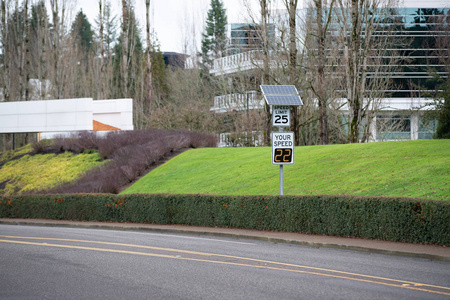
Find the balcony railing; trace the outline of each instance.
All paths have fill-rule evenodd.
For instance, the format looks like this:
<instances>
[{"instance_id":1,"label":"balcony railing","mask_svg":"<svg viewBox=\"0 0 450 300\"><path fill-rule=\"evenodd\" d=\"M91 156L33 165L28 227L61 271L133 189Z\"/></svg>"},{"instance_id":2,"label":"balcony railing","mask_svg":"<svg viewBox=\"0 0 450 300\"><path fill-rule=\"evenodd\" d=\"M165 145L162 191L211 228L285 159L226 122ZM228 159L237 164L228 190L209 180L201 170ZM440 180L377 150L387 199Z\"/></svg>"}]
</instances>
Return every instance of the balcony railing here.
<instances>
[{"instance_id":1,"label":"balcony railing","mask_svg":"<svg viewBox=\"0 0 450 300\"><path fill-rule=\"evenodd\" d=\"M211 71L210 69L210 74L215 75L221 75L254 69L255 68L261 68L263 65L263 52L260 50L254 50L246 52L232 55L231 55L213 60L213 65ZM269 57L272 57L272 51L269 55ZM271 60L271 65L275 64Z\"/></svg>"},{"instance_id":2,"label":"balcony railing","mask_svg":"<svg viewBox=\"0 0 450 300\"><path fill-rule=\"evenodd\" d=\"M263 108L264 104L264 100L260 99L257 99L257 91L249 91L245 93L228 94L226 95L216 96L214 99L214 106L210 110L215 112L220 113L235 111L241 111L248 110L259 109Z\"/></svg>"}]
</instances>

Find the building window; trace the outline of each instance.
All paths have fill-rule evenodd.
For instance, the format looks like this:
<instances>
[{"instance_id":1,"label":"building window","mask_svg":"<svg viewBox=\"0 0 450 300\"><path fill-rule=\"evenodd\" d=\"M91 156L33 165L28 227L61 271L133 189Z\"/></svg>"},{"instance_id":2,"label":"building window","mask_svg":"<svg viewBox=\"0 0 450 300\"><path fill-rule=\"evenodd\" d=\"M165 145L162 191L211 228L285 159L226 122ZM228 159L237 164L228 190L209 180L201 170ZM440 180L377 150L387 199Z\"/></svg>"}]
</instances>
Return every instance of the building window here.
<instances>
[{"instance_id":1,"label":"building window","mask_svg":"<svg viewBox=\"0 0 450 300\"><path fill-rule=\"evenodd\" d=\"M383 141L388 140L411 140L411 121L409 115L403 115L397 114L389 115L385 114L383 115L378 115L376 119L377 133L377 140Z\"/></svg>"},{"instance_id":2,"label":"building window","mask_svg":"<svg viewBox=\"0 0 450 300\"><path fill-rule=\"evenodd\" d=\"M437 127L437 120L433 119L428 119L420 118L419 123L419 127L418 138L421 139L432 139Z\"/></svg>"}]
</instances>

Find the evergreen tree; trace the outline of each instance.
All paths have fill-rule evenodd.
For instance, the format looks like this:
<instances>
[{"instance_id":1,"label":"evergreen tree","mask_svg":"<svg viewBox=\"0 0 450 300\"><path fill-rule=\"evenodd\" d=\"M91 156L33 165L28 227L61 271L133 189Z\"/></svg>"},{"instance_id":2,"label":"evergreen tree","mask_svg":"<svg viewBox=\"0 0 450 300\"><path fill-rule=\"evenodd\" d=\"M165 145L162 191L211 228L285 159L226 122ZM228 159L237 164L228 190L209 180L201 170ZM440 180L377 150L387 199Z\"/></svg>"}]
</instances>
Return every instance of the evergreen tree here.
<instances>
[{"instance_id":1,"label":"evergreen tree","mask_svg":"<svg viewBox=\"0 0 450 300\"><path fill-rule=\"evenodd\" d=\"M127 30L121 34L114 48L114 52L115 54L113 58L114 72L113 76L114 78L114 85L116 89L116 93L112 96L117 98L126 97L136 98L136 93L140 90L138 77L142 71L144 55L144 47L140 36L140 32L134 12L133 8L131 6L128 11L129 17L127 26ZM126 52L126 56L123 55L124 45L124 37L126 37L126 41L127 47ZM125 62L127 74L122 73L121 67Z\"/></svg>"},{"instance_id":2,"label":"evergreen tree","mask_svg":"<svg viewBox=\"0 0 450 300\"><path fill-rule=\"evenodd\" d=\"M439 64L443 66L442 70L434 67L430 71L433 78L427 82L431 82L436 88L436 94L435 99L436 111L430 110L426 111L426 116L437 119L438 123L435 133L433 137L437 139L450 139L450 79L448 75L450 72L450 51L448 46L450 43L450 28L448 25L450 21L450 12L446 14L442 12L433 10L425 11L428 14L439 15L430 22L434 23L432 30L436 30L438 32L442 32L437 36L430 39L431 49L435 49L433 54L438 58ZM445 71L446 75L440 75L439 72Z\"/></svg>"},{"instance_id":3,"label":"evergreen tree","mask_svg":"<svg viewBox=\"0 0 450 300\"><path fill-rule=\"evenodd\" d=\"M202 36L201 48L203 61L203 66L211 66L213 59L224 56L225 55L226 39L226 31L227 17L226 10L222 1L220 0L211 0L210 7L207 16L206 25L206 29Z\"/></svg>"},{"instance_id":4,"label":"evergreen tree","mask_svg":"<svg viewBox=\"0 0 450 300\"><path fill-rule=\"evenodd\" d=\"M73 36L80 51L87 53L91 50L93 42L94 33L88 20L85 14L80 10L77 15L72 25L71 31Z\"/></svg>"},{"instance_id":5,"label":"evergreen tree","mask_svg":"<svg viewBox=\"0 0 450 300\"><path fill-rule=\"evenodd\" d=\"M437 129L434 137L438 139L450 139L450 82L448 82L444 85L444 89L442 93L443 98L443 102L441 106L439 108L438 123Z\"/></svg>"},{"instance_id":6,"label":"evergreen tree","mask_svg":"<svg viewBox=\"0 0 450 300\"><path fill-rule=\"evenodd\" d=\"M74 87L72 92L75 97L85 97L90 95L92 90L92 77L91 66L92 58L95 47L93 47L94 39L94 33L88 20L86 15L80 9L71 27L71 35L75 46L77 58L79 65L73 75L76 78L73 78Z\"/></svg>"},{"instance_id":7,"label":"evergreen tree","mask_svg":"<svg viewBox=\"0 0 450 300\"><path fill-rule=\"evenodd\" d=\"M37 99L44 99L49 95L50 85L45 82L48 76L48 63L47 65L48 57L47 57L49 50L48 40L49 32L49 18L44 0L40 0L37 4L32 5L30 25L30 62L31 66L30 71L30 77L39 80L40 88L35 93L34 97Z\"/></svg>"},{"instance_id":8,"label":"evergreen tree","mask_svg":"<svg viewBox=\"0 0 450 300\"><path fill-rule=\"evenodd\" d=\"M163 54L160 50L159 46L157 47L152 47L151 56L151 64L152 82L159 104L167 97L169 93L169 87L167 81L168 81L167 76L167 72L164 59Z\"/></svg>"}]
</instances>

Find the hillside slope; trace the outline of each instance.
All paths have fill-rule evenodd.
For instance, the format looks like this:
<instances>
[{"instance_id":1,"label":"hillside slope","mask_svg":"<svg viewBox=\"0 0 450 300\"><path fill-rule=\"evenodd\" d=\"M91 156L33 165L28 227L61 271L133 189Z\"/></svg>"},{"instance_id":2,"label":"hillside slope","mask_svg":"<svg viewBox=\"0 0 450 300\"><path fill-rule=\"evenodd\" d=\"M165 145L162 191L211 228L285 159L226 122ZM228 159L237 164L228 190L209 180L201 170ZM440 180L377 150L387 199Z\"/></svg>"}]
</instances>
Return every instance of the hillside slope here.
<instances>
[{"instance_id":1,"label":"hillside slope","mask_svg":"<svg viewBox=\"0 0 450 300\"><path fill-rule=\"evenodd\" d=\"M450 200L450 140L422 140L420 141L389 142L301 147L295 148L295 164L284 166L284 194L312 195L317 194L344 194L378 196L400 196L439 200ZM275 195L279 193L279 167L271 164L271 149L266 147L260 148L215 148L193 149L185 152L149 173L123 192L123 194L140 193L195 193L225 195L249 195L268 194Z\"/></svg>"},{"instance_id":2,"label":"hillside slope","mask_svg":"<svg viewBox=\"0 0 450 300\"><path fill-rule=\"evenodd\" d=\"M39 154L33 153L31 147L24 147L24 148L4 154L0 159L0 195L5 194L28 193L33 191L37 193L64 184L72 182L83 176L89 170L95 167L104 164L98 153L94 152L75 154L70 152L65 152L58 155L54 153L46 154Z\"/></svg>"}]
</instances>

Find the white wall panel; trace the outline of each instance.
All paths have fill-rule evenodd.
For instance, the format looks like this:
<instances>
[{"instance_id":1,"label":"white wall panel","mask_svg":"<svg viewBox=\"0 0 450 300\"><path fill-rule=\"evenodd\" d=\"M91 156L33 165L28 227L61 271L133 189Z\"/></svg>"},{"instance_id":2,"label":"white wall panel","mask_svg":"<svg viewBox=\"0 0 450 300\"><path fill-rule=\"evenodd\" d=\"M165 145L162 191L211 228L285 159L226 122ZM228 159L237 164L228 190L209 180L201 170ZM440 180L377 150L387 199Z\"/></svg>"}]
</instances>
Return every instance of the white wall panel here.
<instances>
[{"instance_id":1,"label":"white wall panel","mask_svg":"<svg viewBox=\"0 0 450 300\"><path fill-rule=\"evenodd\" d=\"M80 99L46 100L47 101L32 101L10 102L0 103L0 133L40 132L57 131L68 131L93 130L92 115L93 113L92 98L82 98Z\"/></svg>"},{"instance_id":2,"label":"white wall panel","mask_svg":"<svg viewBox=\"0 0 450 300\"><path fill-rule=\"evenodd\" d=\"M115 99L113 100L97 100L93 102L93 119L99 122L113 126L121 129L122 130L134 130L133 121L133 99Z\"/></svg>"},{"instance_id":3,"label":"white wall panel","mask_svg":"<svg viewBox=\"0 0 450 300\"><path fill-rule=\"evenodd\" d=\"M0 104L0 133L40 132L45 133L45 132L54 134L86 130L93 130L93 120L125 130L133 130L133 99L95 100L94 102L92 98L77 99L52 100L40 101L6 102Z\"/></svg>"}]
</instances>

